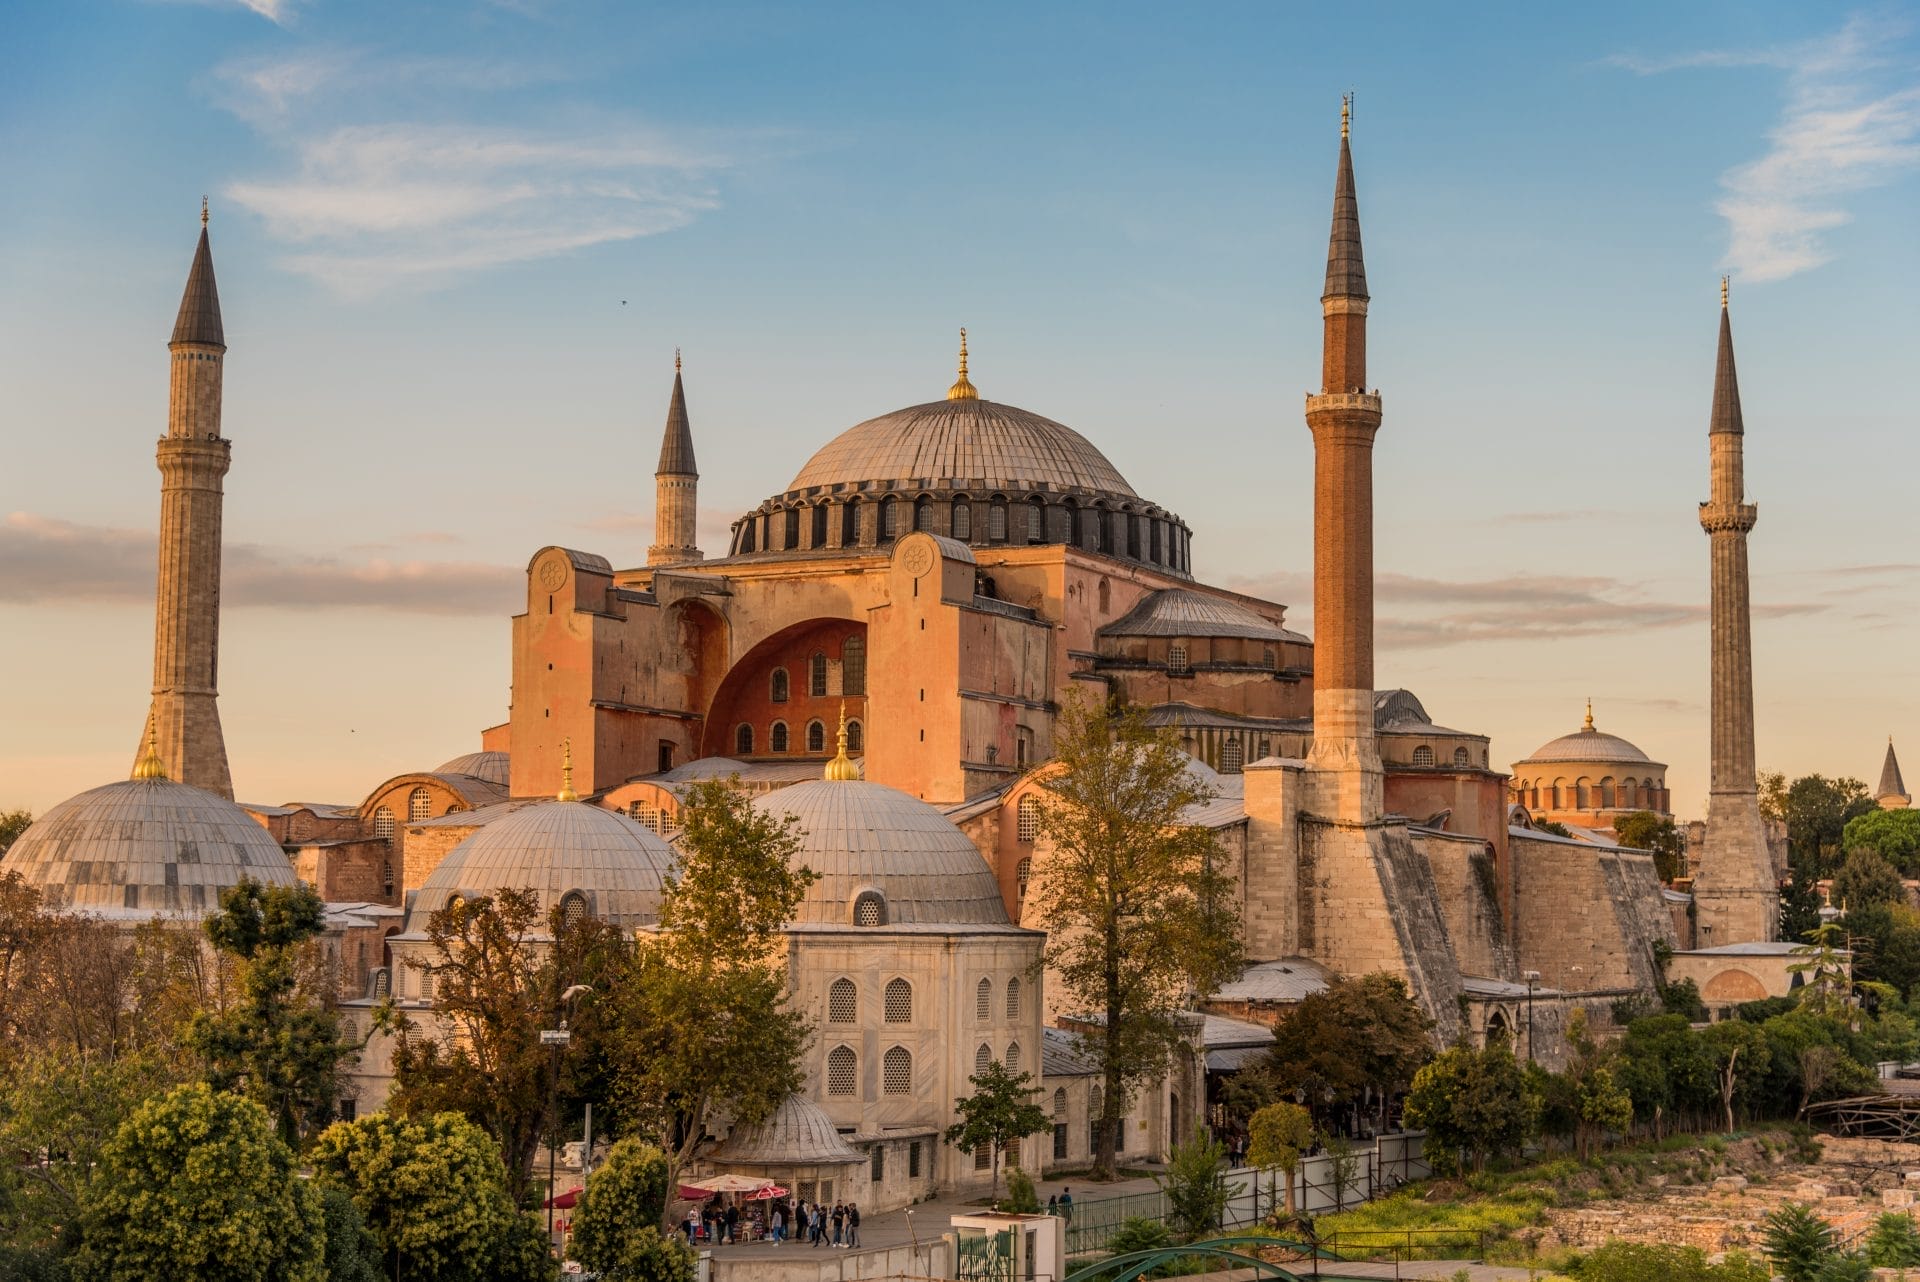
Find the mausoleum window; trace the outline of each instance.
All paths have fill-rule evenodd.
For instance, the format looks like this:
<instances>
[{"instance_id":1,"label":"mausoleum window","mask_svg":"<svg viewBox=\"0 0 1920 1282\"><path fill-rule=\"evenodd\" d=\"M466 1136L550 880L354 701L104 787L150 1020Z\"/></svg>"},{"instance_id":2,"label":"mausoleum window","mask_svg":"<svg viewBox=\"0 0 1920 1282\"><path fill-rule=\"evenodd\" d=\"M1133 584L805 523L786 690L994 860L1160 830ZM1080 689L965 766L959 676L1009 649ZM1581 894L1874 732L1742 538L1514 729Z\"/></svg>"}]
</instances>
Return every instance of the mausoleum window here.
<instances>
[{"instance_id":1,"label":"mausoleum window","mask_svg":"<svg viewBox=\"0 0 1920 1282\"><path fill-rule=\"evenodd\" d=\"M876 927L884 925L886 921L884 900L879 893L872 891L861 892L856 900L854 907L854 925L862 927Z\"/></svg>"},{"instance_id":2,"label":"mausoleum window","mask_svg":"<svg viewBox=\"0 0 1920 1282\"><path fill-rule=\"evenodd\" d=\"M884 995L884 1017L886 1022L892 1024L903 1024L912 1022L912 986L905 978L896 978L888 983Z\"/></svg>"},{"instance_id":3,"label":"mausoleum window","mask_svg":"<svg viewBox=\"0 0 1920 1282\"><path fill-rule=\"evenodd\" d=\"M829 990L828 1017L830 1023L854 1023L857 1016L857 991L853 982L845 977L834 981Z\"/></svg>"},{"instance_id":4,"label":"mausoleum window","mask_svg":"<svg viewBox=\"0 0 1920 1282\"><path fill-rule=\"evenodd\" d=\"M987 1023L991 1020L992 985L990 980L984 977L978 981L976 989L976 1020L980 1023Z\"/></svg>"},{"instance_id":5,"label":"mausoleum window","mask_svg":"<svg viewBox=\"0 0 1920 1282\"><path fill-rule=\"evenodd\" d=\"M1006 1018L1010 1021L1016 1021L1020 1020L1021 996L1021 982L1018 977L1009 979L1006 992Z\"/></svg>"},{"instance_id":6,"label":"mausoleum window","mask_svg":"<svg viewBox=\"0 0 1920 1282\"><path fill-rule=\"evenodd\" d=\"M912 1055L905 1047L895 1046L886 1051L883 1062L883 1092L889 1095L904 1095L912 1093Z\"/></svg>"},{"instance_id":7,"label":"mausoleum window","mask_svg":"<svg viewBox=\"0 0 1920 1282\"><path fill-rule=\"evenodd\" d=\"M852 1096L855 1092L857 1073L857 1058L855 1052L848 1046L837 1046L829 1053L827 1064L827 1086L829 1095L840 1096Z\"/></svg>"}]
</instances>

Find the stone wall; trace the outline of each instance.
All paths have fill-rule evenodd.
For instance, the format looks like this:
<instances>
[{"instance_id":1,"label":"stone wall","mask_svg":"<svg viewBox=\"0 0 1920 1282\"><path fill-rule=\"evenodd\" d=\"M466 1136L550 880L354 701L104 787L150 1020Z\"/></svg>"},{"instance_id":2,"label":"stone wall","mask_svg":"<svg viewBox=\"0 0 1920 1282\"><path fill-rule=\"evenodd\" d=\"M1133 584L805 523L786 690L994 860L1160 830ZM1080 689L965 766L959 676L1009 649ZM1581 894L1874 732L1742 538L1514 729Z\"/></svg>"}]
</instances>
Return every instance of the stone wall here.
<instances>
[{"instance_id":1,"label":"stone wall","mask_svg":"<svg viewBox=\"0 0 1920 1282\"><path fill-rule=\"evenodd\" d=\"M823 1253L815 1249L772 1260L759 1251L744 1259L729 1258L726 1248L709 1254L710 1282L853 1282L857 1280L891 1278L949 1278L954 1276L954 1253L951 1233L934 1239L884 1248Z\"/></svg>"},{"instance_id":2,"label":"stone wall","mask_svg":"<svg viewBox=\"0 0 1920 1282\"><path fill-rule=\"evenodd\" d=\"M1544 986L1579 991L1599 989L1653 990L1659 980L1654 970L1653 949L1656 940L1672 946L1676 939L1651 856L1576 843L1531 831L1514 830L1510 845L1514 882L1516 962L1522 970L1539 970Z\"/></svg>"},{"instance_id":3,"label":"stone wall","mask_svg":"<svg viewBox=\"0 0 1920 1282\"><path fill-rule=\"evenodd\" d=\"M1412 839L1429 864L1438 895L1438 901L1462 974L1501 978L1516 974L1513 947L1499 903L1499 874L1495 855L1484 840L1417 831Z\"/></svg>"}]
</instances>

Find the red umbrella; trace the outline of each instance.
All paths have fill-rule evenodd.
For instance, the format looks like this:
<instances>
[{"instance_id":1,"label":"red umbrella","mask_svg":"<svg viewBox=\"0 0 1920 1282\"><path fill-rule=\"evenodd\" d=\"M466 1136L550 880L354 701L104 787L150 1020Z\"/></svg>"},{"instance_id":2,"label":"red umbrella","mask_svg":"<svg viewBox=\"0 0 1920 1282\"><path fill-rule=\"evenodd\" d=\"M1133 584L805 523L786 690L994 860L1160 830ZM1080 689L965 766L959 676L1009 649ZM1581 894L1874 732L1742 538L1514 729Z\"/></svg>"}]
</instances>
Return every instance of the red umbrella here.
<instances>
[{"instance_id":1,"label":"red umbrella","mask_svg":"<svg viewBox=\"0 0 1920 1282\"><path fill-rule=\"evenodd\" d=\"M542 1205L544 1209L570 1209L574 1207L583 1188L574 1188L551 1198Z\"/></svg>"},{"instance_id":2,"label":"red umbrella","mask_svg":"<svg viewBox=\"0 0 1920 1282\"><path fill-rule=\"evenodd\" d=\"M751 1200L769 1200L786 1196L789 1190L774 1185L770 1185L750 1195Z\"/></svg>"}]
</instances>

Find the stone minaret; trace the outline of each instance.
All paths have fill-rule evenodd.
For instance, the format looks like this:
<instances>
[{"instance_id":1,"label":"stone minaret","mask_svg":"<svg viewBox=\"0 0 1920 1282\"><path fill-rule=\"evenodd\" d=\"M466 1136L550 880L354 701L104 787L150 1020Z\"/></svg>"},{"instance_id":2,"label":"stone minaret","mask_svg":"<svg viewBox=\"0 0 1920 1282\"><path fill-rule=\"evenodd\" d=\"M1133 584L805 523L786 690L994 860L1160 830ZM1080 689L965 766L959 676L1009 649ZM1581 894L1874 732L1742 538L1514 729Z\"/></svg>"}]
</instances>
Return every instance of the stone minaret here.
<instances>
[{"instance_id":1,"label":"stone minaret","mask_svg":"<svg viewBox=\"0 0 1920 1282\"><path fill-rule=\"evenodd\" d=\"M654 545L648 549L648 565L655 566L702 560L704 555L697 545L697 468L682 380L680 355L676 350L674 383L656 474L656 535Z\"/></svg>"},{"instance_id":2,"label":"stone minaret","mask_svg":"<svg viewBox=\"0 0 1920 1282\"><path fill-rule=\"evenodd\" d=\"M1726 283L1723 278L1716 375L1710 420L1710 499L1699 506L1699 519L1710 540L1711 598L1710 794L1704 848L1695 865L1697 943L1702 947L1772 940L1778 917L1778 891L1758 806L1747 536L1757 522L1757 506L1744 501L1743 451L1744 431L1729 318Z\"/></svg>"},{"instance_id":3,"label":"stone minaret","mask_svg":"<svg viewBox=\"0 0 1920 1282\"><path fill-rule=\"evenodd\" d=\"M1366 323L1369 303L1350 146L1350 105L1343 102L1341 139L1325 287L1323 294L1323 387L1306 398L1306 419L1314 438L1314 736L1309 759L1314 766L1342 775L1337 806L1329 817L1362 822L1378 820L1383 808L1382 769L1376 745L1373 705L1373 568L1372 451L1382 416L1381 399L1366 386Z\"/></svg>"},{"instance_id":4,"label":"stone minaret","mask_svg":"<svg viewBox=\"0 0 1920 1282\"><path fill-rule=\"evenodd\" d=\"M153 746L168 778L232 799L233 793L217 702L223 479L230 465L230 444L221 434L224 337L203 201L202 229L170 343L171 368L168 430L158 443L157 462L163 478L158 564L153 697L151 708ZM147 757L150 745L143 741L136 758Z\"/></svg>"}]
</instances>

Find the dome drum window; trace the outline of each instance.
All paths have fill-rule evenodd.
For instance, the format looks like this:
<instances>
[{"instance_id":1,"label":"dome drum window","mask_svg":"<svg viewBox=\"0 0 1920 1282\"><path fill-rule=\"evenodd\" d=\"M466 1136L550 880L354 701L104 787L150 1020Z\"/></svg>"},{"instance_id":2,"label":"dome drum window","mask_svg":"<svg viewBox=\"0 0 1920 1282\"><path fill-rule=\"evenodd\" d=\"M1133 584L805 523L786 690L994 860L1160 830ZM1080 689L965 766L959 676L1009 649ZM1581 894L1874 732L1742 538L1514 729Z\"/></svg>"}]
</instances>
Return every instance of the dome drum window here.
<instances>
[{"instance_id":1,"label":"dome drum window","mask_svg":"<svg viewBox=\"0 0 1920 1282\"><path fill-rule=\"evenodd\" d=\"M1220 773L1225 774L1238 774L1242 772L1244 761L1244 746L1238 734L1228 737L1222 747Z\"/></svg>"},{"instance_id":2,"label":"dome drum window","mask_svg":"<svg viewBox=\"0 0 1920 1282\"><path fill-rule=\"evenodd\" d=\"M1414 749L1412 760L1413 766L1433 766L1435 762L1435 755L1433 749L1427 745L1419 745Z\"/></svg>"},{"instance_id":3,"label":"dome drum window","mask_svg":"<svg viewBox=\"0 0 1920 1282\"><path fill-rule=\"evenodd\" d=\"M1192 670L1189 661L1186 645L1177 643L1169 646L1167 664L1169 675L1176 676L1189 676Z\"/></svg>"},{"instance_id":4,"label":"dome drum window","mask_svg":"<svg viewBox=\"0 0 1920 1282\"><path fill-rule=\"evenodd\" d=\"M408 814L410 823L422 821L430 817L431 793L424 787L416 787L410 792L408 802Z\"/></svg>"},{"instance_id":5,"label":"dome drum window","mask_svg":"<svg viewBox=\"0 0 1920 1282\"><path fill-rule=\"evenodd\" d=\"M1467 748L1463 746L1455 749L1453 755L1453 762L1456 767L1466 767L1470 765L1470 756Z\"/></svg>"},{"instance_id":6,"label":"dome drum window","mask_svg":"<svg viewBox=\"0 0 1920 1282\"><path fill-rule=\"evenodd\" d=\"M827 1093L831 1096L852 1096L856 1093L857 1070L857 1058L854 1050L846 1046L837 1046L829 1054L827 1060Z\"/></svg>"}]
</instances>

